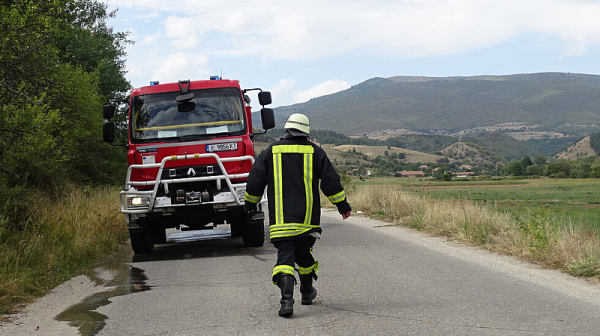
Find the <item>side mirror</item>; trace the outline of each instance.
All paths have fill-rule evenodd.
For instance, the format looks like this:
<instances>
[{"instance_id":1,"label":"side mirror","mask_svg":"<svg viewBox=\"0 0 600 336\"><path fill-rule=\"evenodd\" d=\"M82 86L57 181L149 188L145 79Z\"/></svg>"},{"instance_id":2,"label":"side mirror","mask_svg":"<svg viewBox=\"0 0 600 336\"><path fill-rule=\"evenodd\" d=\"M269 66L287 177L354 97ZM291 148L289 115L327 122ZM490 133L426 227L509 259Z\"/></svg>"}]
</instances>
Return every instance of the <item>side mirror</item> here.
<instances>
[{"instance_id":1,"label":"side mirror","mask_svg":"<svg viewBox=\"0 0 600 336\"><path fill-rule=\"evenodd\" d=\"M260 105L264 106L272 103L272 99L271 94L269 91L262 91L258 93L258 97Z\"/></svg>"},{"instance_id":2,"label":"side mirror","mask_svg":"<svg viewBox=\"0 0 600 336\"><path fill-rule=\"evenodd\" d=\"M106 119L110 119L114 117L115 111L115 107L116 106L108 104L110 105L104 105L103 108L103 118Z\"/></svg>"},{"instance_id":3,"label":"side mirror","mask_svg":"<svg viewBox=\"0 0 600 336\"><path fill-rule=\"evenodd\" d=\"M271 129L275 127L275 121L273 109L269 108L262 108L261 111L262 128L266 131L266 130ZM269 97L270 99L270 95L269 93Z\"/></svg>"},{"instance_id":4,"label":"side mirror","mask_svg":"<svg viewBox=\"0 0 600 336\"><path fill-rule=\"evenodd\" d=\"M112 144L114 141L114 137L115 127L113 122L109 120L103 124L103 136L104 142L107 142Z\"/></svg>"}]
</instances>

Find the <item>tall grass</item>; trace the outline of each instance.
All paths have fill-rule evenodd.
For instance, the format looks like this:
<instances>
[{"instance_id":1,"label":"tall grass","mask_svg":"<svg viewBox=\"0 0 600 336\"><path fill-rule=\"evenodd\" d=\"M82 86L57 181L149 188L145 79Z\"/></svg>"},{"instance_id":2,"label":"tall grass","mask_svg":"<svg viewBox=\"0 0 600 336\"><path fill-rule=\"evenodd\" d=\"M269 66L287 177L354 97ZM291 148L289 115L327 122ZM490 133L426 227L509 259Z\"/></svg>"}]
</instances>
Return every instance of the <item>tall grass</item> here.
<instances>
[{"instance_id":1,"label":"tall grass","mask_svg":"<svg viewBox=\"0 0 600 336\"><path fill-rule=\"evenodd\" d=\"M435 235L445 236L451 239L487 249L496 252L517 257L543 265L550 268L560 269L576 276L590 277L600 280L600 240L595 229L579 224L575 224L568 220L540 210L531 210L513 214L498 211L493 205L484 205L466 200L442 200L429 198L425 196L403 191L397 186L384 186L365 185L348 187L348 193L353 209L363 211L366 215L409 227Z\"/></svg>"},{"instance_id":2,"label":"tall grass","mask_svg":"<svg viewBox=\"0 0 600 336\"><path fill-rule=\"evenodd\" d=\"M11 229L13 225L0 217L0 313L9 313L18 304L44 294L51 288L77 274L94 262L116 250L127 238L127 230L119 210L118 189L106 187L80 188L70 186L55 199L48 199L47 195L40 193L34 197L37 201L32 214L26 222L19 230Z\"/></svg>"}]
</instances>

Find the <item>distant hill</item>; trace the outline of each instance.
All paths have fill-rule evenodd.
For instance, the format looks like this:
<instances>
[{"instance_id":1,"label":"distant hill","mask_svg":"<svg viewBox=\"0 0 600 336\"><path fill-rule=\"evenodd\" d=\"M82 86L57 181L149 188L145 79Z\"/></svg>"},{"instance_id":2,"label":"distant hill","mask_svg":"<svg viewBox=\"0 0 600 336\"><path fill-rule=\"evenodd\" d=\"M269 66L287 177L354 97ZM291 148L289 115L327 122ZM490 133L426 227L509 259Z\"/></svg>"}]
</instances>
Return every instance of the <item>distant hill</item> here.
<instances>
[{"instance_id":1,"label":"distant hill","mask_svg":"<svg viewBox=\"0 0 600 336\"><path fill-rule=\"evenodd\" d=\"M485 131L518 132L522 131L549 132L556 138L556 133L580 136L600 131L600 76L592 75L561 73L539 73L501 76L449 77L444 78L399 76L388 78L373 78L341 92L313 99L305 103L276 108L275 112L280 126L291 113L302 113L308 116L314 129L327 129L350 135L365 135L371 132L401 129L405 132L418 132L430 134L450 134L463 135Z\"/></svg>"},{"instance_id":2,"label":"distant hill","mask_svg":"<svg viewBox=\"0 0 600 336\"><path fill-rule=\"evenodd\" d=\"M370 158L374 158L378 156L383 156L385 152L391 153L402 153L405 155L403 160L406 162L417 163L433 163L444 157L440 155L429 154L402 148L381 146L344 145L339 146L331 145L324 145L323 148L328 152L328 156L336 152L346 152L353 149L370 157Z\"/></svg>"},{"instance_id":3,"label":"distant hill","mask_svg":"<svg viewBox=\"0 0 600 336\"><path fill-rule=\"evenodd\" d=\"M575 160L579 158L590 157L598 155L595 150L591 147L590 140L589 136L577 142L563 151L555 155L556 158L566 160Z\"/></svg>"},{"instance_id":4,"label":"distant hill","mask_svg":"<svg viewBox=\"0 0 600 336\"><path fill-rule=\"evenodd\" d=\"M443 149L442 152L445 156L461 161L468 160L472 163L484 163L486 164L491 163L495 164L503 160L488 151L484 150L481 146L476 146L460 141L462 142L457 142Z\"/></svg>"}]
</instances>

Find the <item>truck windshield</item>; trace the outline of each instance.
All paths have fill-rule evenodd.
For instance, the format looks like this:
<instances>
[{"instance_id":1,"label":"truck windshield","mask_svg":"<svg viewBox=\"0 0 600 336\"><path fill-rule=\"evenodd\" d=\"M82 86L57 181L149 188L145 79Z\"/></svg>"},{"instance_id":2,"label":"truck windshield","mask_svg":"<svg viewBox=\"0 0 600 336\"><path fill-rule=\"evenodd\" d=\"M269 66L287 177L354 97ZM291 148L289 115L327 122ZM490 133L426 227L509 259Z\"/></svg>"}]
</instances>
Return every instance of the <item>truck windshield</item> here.
<instances>
[{"instance_id":1,"label":"truck windshield","mask_svg":"<svg viewBox=\"0 0 600 336\"><path fill-rule=\"evenodd\" d=\"M135 96L132 102L132 110L131 131L134 142L141 142L171 138L180 141L186 139L192 140L201 137L213 137L217 135L223 136L243 134L245 130L244 117L244 107L239 89L233 88L216 88L212 89L191 90L194 94L194 98L184 104L184 108L179 107L176 98L181 93L177 92L159 93Z\"/></svg>"}]
</instances>

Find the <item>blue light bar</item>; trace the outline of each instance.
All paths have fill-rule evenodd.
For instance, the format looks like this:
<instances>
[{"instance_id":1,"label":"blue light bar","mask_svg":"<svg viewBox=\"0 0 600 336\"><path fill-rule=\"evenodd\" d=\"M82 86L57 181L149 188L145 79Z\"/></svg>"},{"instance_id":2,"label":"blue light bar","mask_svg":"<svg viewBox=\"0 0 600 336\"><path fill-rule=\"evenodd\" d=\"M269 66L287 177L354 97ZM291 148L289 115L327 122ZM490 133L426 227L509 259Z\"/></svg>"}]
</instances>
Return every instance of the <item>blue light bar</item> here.
<instances>
[{"instance_id":1,"label":"blue light bar","mask_svg":"<svg viewBox=\"0 0 600 336\"><path fill-rule=\"evenodd\" d=\"M158 85L159 85L159 81L151 81L150 84L151 86Z\"/></svg>"},{"instance_id":2,"label":"blue light bar","mask_svg":"<svg viewBox=\"0 0 600 336\"><path fill-rule=\"evenodd\" d=\"M210 76L210 80L220 80L220 77L218 76Z\"/></svg>"}]
</instances>

